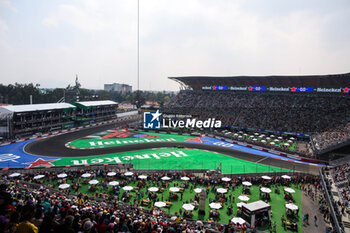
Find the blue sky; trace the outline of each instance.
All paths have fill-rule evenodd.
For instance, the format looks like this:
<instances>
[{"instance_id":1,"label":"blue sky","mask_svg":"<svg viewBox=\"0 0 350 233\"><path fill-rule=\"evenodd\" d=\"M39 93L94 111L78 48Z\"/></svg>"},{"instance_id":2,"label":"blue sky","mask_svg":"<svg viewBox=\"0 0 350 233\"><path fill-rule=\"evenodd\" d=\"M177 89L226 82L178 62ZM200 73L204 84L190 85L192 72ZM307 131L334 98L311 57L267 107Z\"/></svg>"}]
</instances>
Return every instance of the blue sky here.
<instances>
[{"instance_id":1,"label":"blue sky","mask_svg":"<svg viewBox=\"0 0 350 233\"><path fill-rule=\"evenodd\" d=\"M140 88L158 90L178 90L177 84L166 78L170 76L193 75L216 75L220 76L243 75L273 75L346 73L350 71L350 0L328 1L322 0L296 1L264 0L238 0L140 0ZM102 89L104 83L120 82L130 84L136 87L136 51L137 35L136 26L137 0L38 0L24 1L0 0L0 76L2 84L37 82L43 87L65 87L73 82L77 73L84 88Z\"/></svg>"}]
</instances>

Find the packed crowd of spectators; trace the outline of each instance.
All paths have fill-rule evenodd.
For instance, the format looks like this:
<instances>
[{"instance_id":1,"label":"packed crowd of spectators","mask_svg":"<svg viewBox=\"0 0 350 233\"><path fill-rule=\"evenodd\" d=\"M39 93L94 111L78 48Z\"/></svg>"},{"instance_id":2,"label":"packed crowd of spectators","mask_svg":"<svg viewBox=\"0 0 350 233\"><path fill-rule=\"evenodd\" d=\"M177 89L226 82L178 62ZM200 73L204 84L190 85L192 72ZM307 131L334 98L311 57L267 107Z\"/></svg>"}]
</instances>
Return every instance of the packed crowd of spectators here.
<instances>
[{"instance_id":1,"label":"packed crowd of spectators","mask_svg":"<svg viewBox=\"0 0 350 233\"><path fill-rule=\"evenodd\" d=\"M346 208L350 208L350 165L348 162L347 164L343 164L335 167L331 170L332 176L335 182L336 187L337 186L340 193L341 197L342 200L338 202L338 205L341 209L342 214L344 214L346 209Z\"/></svg>"},{"instance_id":2,"label":"packed crowd of spectators","mask_svg":"<svg viewBox=\"0 0 350 233\"><path fill-rule=\"evenodd\" d=\"M328 130L324 132L317 133L312 136L312 139L314 143L315 148L319 151L321 151L335 145L337 145L348 140L350 137L350 123L345 124L347 125L340 125L331 130Z\"/></svg>"},{"instance_id":3,"label":"packed crowd of spectators","mask_svg":"<svg viewBox=\"0 0 350 233\"><path fill-rule=\"evenodd\" d=\"M230 222L227 224L218 224L216 220L210 219L206 222L186 219L178 215L173 216L168 214L160 209L149 211L143 208L136 202L122 202L102 196L100 198L88 196L82 193L69 194L65 192L55 191L44 184L31 184L37 182L34 178L35 174L23 174L19 177L11 178L7 174L2 176L3 182L0 186L0 232L41 232L45 233L50 232L84 233L141 232L149 233L158 232L236 232L236 226ZM191 183L205 185L215 188L217 185L221 185L224 182L219 178L189 176L191 179ZM291 182L300 186L305 184L319 186L319 178L312 176L304 175L302 176L293 176ZM255 184L261 184L262 180L261 177L238 177L233 179L225 184L228 187L239 185L245 180ZM86 172L81 170L67 172L68 176L73 179ZM162 182L160 178L163 174L151 174L148 179L153 182ZM283 184L284 180L280 176L272 177L271 183L275 184ZM117 177L121 178L125 181L136 179L136 176L130 177L123 176L124 173L117 172ZM105 171L101 170L90 170L99 176L105 177ZM52 178L56 176L55 172L44 171L45 177ZM168 176L174 179L178 178L182 175L181 174L168 174ZM253 230L248 228L249 231Z\"/></svg>"},{"instance_id":4,"label":"packed crowd of spectators","mask_svg":"<svg viewBox=\"0 0 350 233\"><path fill-rule=\"evenodd\" d=\"M213 118L221 120L224 126L234 126L288 132L309 134L311 135L317 133L318 136L313 139L320 149L332 145L340 140L345 140L350 136L348 128L343 127L350 121L350 116L347 110L350 104L349 97L344 95L327 94L273 93L241 92L189 91L182 91L165 106L163 111L171 113L191 114L202 119Z\"/></svg>"}]
</instances>

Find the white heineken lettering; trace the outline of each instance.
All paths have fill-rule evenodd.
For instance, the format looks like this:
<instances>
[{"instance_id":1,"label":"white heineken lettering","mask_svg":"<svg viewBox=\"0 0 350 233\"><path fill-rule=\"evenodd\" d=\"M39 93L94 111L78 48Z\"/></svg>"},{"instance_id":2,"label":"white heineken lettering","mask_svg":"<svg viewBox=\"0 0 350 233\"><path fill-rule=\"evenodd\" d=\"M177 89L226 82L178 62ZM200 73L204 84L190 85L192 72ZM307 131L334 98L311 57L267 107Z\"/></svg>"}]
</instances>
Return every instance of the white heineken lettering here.
<instances>
[{"instance_id":1,"label":"white heineken lettering","mask_svg":"<svg viewBox=\"0 0 350 233\"><path fill-rule=\"evenodd\" d=\"M154 153L152 154L151 154L154 158L159 159L161 158L156 154Z\"/></svg>"},{"instance_id":2,"label":"white heineken lettering","mask_svg":"<svg viewBox=\"0 0 350 233\"><path fill-rule=\"evenodd\" d=\"M145 155L135 155L135 158L140 159L150 159L150 156L147 154L143 154Z\"/></svg>"},{"instance_id":3,"label":"white heineken lettering","mask_svg":"<svg viewBox=\"0 0 350 233\"><path fill-rule=\"evenodd\" d=\"M89 142L91 146L99 146L103 146L103 142L101 141L97 141L96 143L94 142ZM97 145L96 144L97 142Z\"/></svg>"},{"instance_id":4,"label":"white heineken lettering","mask_svg":"<svg viewBox=\"0 0 350 233\"><path fill-rule=\"evenodd\" d=\"M16 162L19 163L15 160L21 157L10 153L8 154L0 154L0 162L10 161L15 162Z\"/></svg>"},{"instance_id":5,"label":"white heineken lettering","mask_svg":"<svg viewBox=\"0 0 350 233\"><path fill-rule=\"evenodd\" d=\"M77 160L72 160L70 161L74 164L72 165L84 165L88 164L87 160L79 160L81 161Z\"/></svg>"},{"instance_id":6,"label":"white heineken lettering","mask_svg":"<svg viewBox=\"0 0 350 233\"><path fill-rule=\"evenodd\" d=\"M115 162L116 163L122 163L122 162L119 157L115 157L111 158L105 158L107 163Z\"/></svg>"},{"instance_id":7,"label":"white heineken lettering","mask_svg":"<svg viewBox=\"0 0 350 233\"><path fill-rule=\"evenodd\" d=\"M120 158L124 159L122 160L128 160L126 161L132 160L135 158L132 156L124 156Z\"/></svg>"},{"instance_id":8,"label":"white heineken lettering","mask_svg":"<svg viewBox=\"0 0 350 233\"><path fill-rule=\"evenodd\" d=\"M234 147L234 145L229 143L219 142L214 142L213 144L218 146L227 147Z\"/></svg>"},{"instance_id":9,"label":"white heineken lettering","mask_svg":"<svg viewBox=\"0 0 350 233\"><path fill-rule=\"evenodd\" d=\"M176 151L178 152L169 152L172 154L176 157L181 157L181 155L184 157L188 156L188 155L181 151Z\"/></svg>"},{"instance_id":10,"label":"white heineken lettering","mask_svg":"<svg viewBox=\"0 0 350 233\"><path fill-rule=\"evenodd\" d=\"M172 155L170 153L162 152L158 154L160 155L158 156L165 157L169 157Z\"/></svg>"},{"instance_id":11,"label":"white heineken lettering","mask_svg":"<svg viewBox=\"0 0 350 233\"><path fill-rule=\"evenodd\" d=\"M95 164L101 163L105 160L103 159L92 159L91 158L90 163Z\"/></svg>"}]
</instances>

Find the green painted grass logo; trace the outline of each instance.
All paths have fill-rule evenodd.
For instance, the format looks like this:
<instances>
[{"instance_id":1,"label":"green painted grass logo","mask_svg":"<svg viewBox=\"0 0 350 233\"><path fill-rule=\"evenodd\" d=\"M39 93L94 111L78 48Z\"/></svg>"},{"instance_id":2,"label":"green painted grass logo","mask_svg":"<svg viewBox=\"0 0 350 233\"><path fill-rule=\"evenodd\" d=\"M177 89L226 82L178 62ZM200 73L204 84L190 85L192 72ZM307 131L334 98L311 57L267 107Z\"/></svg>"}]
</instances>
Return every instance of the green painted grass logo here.
<instances>
[{"instance_id":1,"label":"green painted grass logo","mask_svg":"<svg viewBox=\"0 0 350 233\"><path fill-rule=\"evenodd\" d=\"M128 155L120 157L114 156L116 157L104 157L102 156L98 158L93 158L91 159L87 158L81 159L71 160L72 165L86 165L91 164L89 165L96 164L109 164L114 163L118 164L125 163L132 160L136 159L143 160L152 159L156 159L158 160L164 158L170 157L174 157L179 158L187 157L190 156L182 151L170 151L168 152L152 153L137 155Z\"/></svg>"}]
</instances>

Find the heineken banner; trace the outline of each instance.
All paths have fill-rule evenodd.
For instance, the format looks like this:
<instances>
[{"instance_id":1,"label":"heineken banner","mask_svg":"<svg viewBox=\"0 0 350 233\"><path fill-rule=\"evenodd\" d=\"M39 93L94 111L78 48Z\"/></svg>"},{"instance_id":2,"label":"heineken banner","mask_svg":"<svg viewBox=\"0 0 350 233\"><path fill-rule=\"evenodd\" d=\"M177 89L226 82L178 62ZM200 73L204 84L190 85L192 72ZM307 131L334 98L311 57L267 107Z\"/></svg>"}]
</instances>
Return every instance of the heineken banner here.
<instances>
[{"instance_id":1,"label":"heineken banner","mask_svg":"<svg viewBox=\"0 0 350 233\"><path fill-rule=\"evenodd\" d=\"M202 90L210 90L225 91L229 90L234 91L261 91L282 92L314 92L335 93L349 93L350 88L349 87L339 88L335 88L305 87L276 87L256 86L246 86L242 87L234 86L227 86L215 85L213 86L202 86Z\"/></svg>"}]
</instances>

